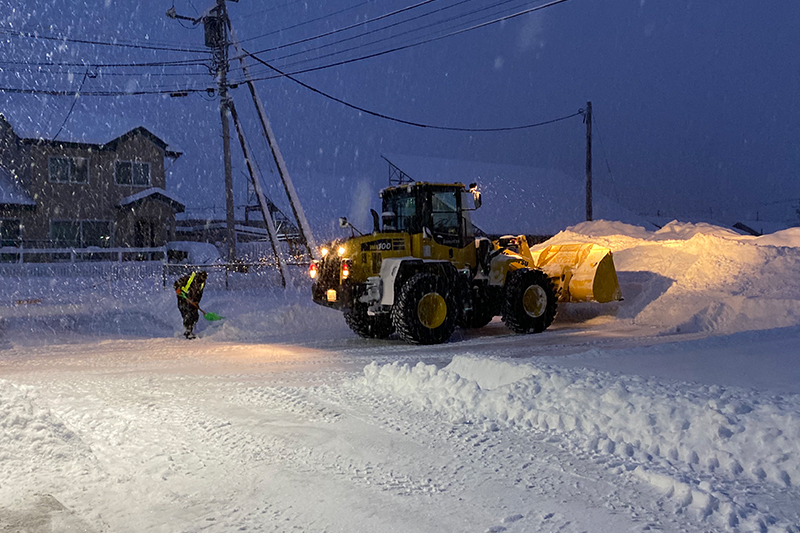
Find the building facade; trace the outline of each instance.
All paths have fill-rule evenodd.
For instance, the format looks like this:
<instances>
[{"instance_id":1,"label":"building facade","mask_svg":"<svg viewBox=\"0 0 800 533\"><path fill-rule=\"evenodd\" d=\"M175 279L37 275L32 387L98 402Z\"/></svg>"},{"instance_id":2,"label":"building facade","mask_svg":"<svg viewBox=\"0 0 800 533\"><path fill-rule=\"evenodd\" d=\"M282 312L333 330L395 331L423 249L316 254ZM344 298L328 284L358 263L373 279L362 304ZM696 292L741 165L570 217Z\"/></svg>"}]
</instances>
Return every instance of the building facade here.
<instances>
[{"instance_id":1,"label":"building facade","mask_svg":"<svg viewBox=\"0 0 800 533\"><path fill-rule=\"evenodd\" d=\"M165 161L179 157L180 153L170 150L165 142L143 127L138 127L103 144L94 144L19 137L4 116L0 115L0 239L3 245L29 248L158 247L175 238L175 213L183 212L185 207L179 200L166 191Z\"/></svg>"}]
</instances>

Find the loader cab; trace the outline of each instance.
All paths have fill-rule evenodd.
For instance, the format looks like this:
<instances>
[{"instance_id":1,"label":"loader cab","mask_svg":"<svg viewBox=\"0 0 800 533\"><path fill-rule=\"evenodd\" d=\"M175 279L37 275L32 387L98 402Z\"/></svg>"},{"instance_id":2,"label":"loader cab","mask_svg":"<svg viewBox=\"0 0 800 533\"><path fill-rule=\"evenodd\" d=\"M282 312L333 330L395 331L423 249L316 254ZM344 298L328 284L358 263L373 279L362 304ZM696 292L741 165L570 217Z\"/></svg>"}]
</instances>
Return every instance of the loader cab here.
<instances>
[{"instance_id":1,"label":"loader cab","mask_svg":"<svg viewBox=\"0 0 800 533\"><path fill-rule=\"evenodd\" d=\"M418 182L385 189L381 192L382 202L382 218L384 232L402 232L413 236L421 234L423 239L431 239L436 244L451 248L462 249L474 243L474 233L469 213L472 208L468 204L469 194L461 184L434 184Z\"/></svg>"}]
</instances>

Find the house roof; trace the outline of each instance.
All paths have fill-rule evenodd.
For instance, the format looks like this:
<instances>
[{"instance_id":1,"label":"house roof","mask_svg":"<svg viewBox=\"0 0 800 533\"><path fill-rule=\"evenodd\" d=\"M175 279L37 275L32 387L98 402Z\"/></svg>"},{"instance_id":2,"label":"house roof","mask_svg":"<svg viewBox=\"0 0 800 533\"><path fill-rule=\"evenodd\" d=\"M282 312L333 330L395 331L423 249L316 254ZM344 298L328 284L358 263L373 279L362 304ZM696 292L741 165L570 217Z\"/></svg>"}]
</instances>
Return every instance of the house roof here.
<instances>
[{"instance_id":1,"label":"house roof","mask_svg":"<svg viewBox=\"0 0 800 533\"><path fill-rule=\"evenodd\" d=\"M126 207L139 204L148 199L162 202L170 206L175 212L179 213L185 211L185 204L173 194L161 188L154 187L139 192L124 198L117 204L117 207Z\"/></svg>"},{"instance_id":2,"label":"house roof","mask_svg":"<svg viewBox=\"0 0 800 533\"><path fill-rule=\"evenodd\" d=\"M36 202L20 187L13 175L0 165L0 205L37 206Z\"/></svg>"},{"instance_id":3,"label":"house roof","mask_svg":"<svg viewBox=\"0 0 800 533\"><path fill-rule=\"evenodd\" d=\"M40 143L55 144L64 144L77 146L94 147L101 149L115 149L118 143L137 134L142 134L159 147L165 150L166 157L177 158L183 153L173 147L140 123L132 120L113 117L111 119L93 114L84 114L85 121L77 122L71 122L59 136L59 141L49 138L54 134L43 131L40 123L32 122L33 116L26 119L15 120L12 126L7 116L0 114L11 125L14 132L19 136L21 141L28 144Z\"/></svg>"}]
</instances>

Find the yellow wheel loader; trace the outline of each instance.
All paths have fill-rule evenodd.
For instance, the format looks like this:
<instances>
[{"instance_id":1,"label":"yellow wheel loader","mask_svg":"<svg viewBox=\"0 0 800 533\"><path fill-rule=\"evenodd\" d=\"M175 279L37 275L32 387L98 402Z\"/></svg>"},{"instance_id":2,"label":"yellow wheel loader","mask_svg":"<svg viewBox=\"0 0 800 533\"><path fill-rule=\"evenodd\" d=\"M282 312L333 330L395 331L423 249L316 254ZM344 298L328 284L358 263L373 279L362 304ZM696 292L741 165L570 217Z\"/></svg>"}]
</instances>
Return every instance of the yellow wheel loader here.
<instances>
[{"instance_id":1,"label":"yellow wheel loader","mask_svg":"<svg viewBox=\"0 0 800 533\"><path fill-rule=\"evenodd\" d=\"M553 321L559 301L605 301L620 300L620 292L610 250L593 244L559 245L532 252L524 235L503 237L495 241L482 237L476 239L470 213L481 206L480 194L474 185L415 182L387 188L381 191L382 215L372 209L373 229L372 234L355 236L356 231L346 219L340 219L340 226L351 229L352 237L328 243L320 251L321 260L313 261L309 268L313 300L321 305L341 310L349 327L361 337L386 338L395 332L405 341L422 345L447 342L456 327L481 328L498 315L509 329L517 333L536 333L544 331Z\"/></svg>"}]
</instances>

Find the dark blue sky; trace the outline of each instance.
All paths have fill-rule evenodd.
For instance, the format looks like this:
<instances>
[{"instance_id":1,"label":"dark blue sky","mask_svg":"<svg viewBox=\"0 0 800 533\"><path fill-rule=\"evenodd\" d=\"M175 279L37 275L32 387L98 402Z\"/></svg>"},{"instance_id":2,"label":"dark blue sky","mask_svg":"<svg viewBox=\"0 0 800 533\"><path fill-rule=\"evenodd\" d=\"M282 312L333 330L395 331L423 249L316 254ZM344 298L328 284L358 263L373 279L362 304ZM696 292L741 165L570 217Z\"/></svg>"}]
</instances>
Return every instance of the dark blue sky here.
<instances>
[{"instance_id":1,"label":"dark blue sky","mask_svg":"<svg viewBox=\"0 0 800 533\"><path fill-rule=\"evenodd\" d=\"M500 127L537 122L571 114L591 99L595 114L595 190L636 211L684 217L710 216L727 223L766 210L762 204L800 198L800 30L800 3L788 0L758 2L723 0L573 0L496 25L377 58L297 76L306 83L359 106L407 120L458 127ZM582 180L584 165L584 127L579 117L537 129L502 133L460 133L423 130L360 114L284 79L261 81L258 86L303 201L334 216L346 212L360 183L366 182L376 189L386 185L389 174L381 153L400 153L552 168ZM178 99L158 96L80 97L61 136L102 129L104 124L141 122L183 151L170 183L192 206L223 205L220 129L216 103L200 95ZM163 15L173 2L144 2L37 0L21 5L4 0L2 29L36 30L48 34L202 47L202 29L185 29ZM398 9L412 3L396 0L267 3L244 0L228 5L240 38L248 39L351 7L336 16L246 42L251 51L278 46ZM0 55L5 61L101 62L182 59L197 55L7 37ZM4 94L1 107L11 120L51 135L60 127L73 98ZM164 68L168 76L121 76L132 69L107 69L84 82L84 91L114 88L208 86L214 82L199 69ZM74 66L71 80L51 68L19 74L25 66L3 64L0 87L77 89L83 77L83 68ZM234 92L270 191L283 203L244 86ZM326 42L319 40L261 55L278 66L303 57L276 59ZM194 16L211 0L175 0L177 12ZM497 3L471 0L440 13L440 17L451 16ZM235 179L243 202L245 181L241 154L234 153ZM407 16L455 4L457 0L436 0ZM394 34L435 21L434 16L394 27ZM316 54L364 44L365 40L352 40ZM334 58L350 58L379 48L363 48ZM360 28L367 31L402 17ZM412 34L388 43L405 43ZM519 1L506 6L534 6Z\"/></svg>"}]
</instances>

